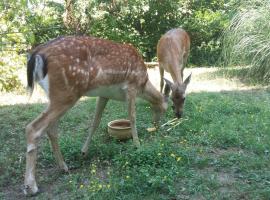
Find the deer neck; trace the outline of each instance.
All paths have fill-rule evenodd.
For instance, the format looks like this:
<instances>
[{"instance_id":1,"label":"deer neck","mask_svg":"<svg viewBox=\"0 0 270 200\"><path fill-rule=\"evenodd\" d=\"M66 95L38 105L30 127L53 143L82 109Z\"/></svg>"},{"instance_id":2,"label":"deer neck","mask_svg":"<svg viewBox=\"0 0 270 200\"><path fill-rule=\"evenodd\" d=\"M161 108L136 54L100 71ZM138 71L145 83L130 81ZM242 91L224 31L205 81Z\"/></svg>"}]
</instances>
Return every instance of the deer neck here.
<instances>
[{"instance_id":1,"label":"deer neck","mask_svg":"<svg viewBox=\"0 0 270 200\"><path fill-rule=\"evenodd\" d=\"M181 72L178 72L178 70L172 70L171 75L172 78L174 83L180 85L183 83L183 79L181 75Z\"/></svg>"}]
</instances>

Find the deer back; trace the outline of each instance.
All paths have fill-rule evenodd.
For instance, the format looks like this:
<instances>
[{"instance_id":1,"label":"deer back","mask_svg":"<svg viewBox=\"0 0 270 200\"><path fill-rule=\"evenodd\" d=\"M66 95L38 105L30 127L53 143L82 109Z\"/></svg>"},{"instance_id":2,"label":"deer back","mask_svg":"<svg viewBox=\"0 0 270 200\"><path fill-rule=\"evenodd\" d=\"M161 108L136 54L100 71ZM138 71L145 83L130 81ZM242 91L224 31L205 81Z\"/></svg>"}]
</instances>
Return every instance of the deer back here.
<instances>
[{"instance_id":1,"label":"deer back","mask_svg":"<svg viewBox=\"0 0 270 200\"><path fill-rule=\"evenodd\" d=\"M185 63L187 59L189 53L190 45L190 39L187 33L183 29L179 28L175 29L173 29L164 34L160 39L157 46L157 55L160 66L161 67L170 73L171 73L172 77L176 76L181 76L181 72L185 66ZM176 78L182 80L183 77L179 78Z\"/></svg>"},{"instance_id":2,"label":"deer back","mask_svg":"<svg viewBox=\"0 0 270 200\"><path fill-rule=\"evenodd\" d=\"M148 79L147 71L142 58L138 53L135 48L130 45L116 43L108 40L100 39L93 37L81 36L75 37L70 36L59 38L37 47L33 52L28 64L28 86L32 89L33 83L31 77L40 64L42 72L38 73L43 75L43 77L37 76L34 80L39 81L48 75L49 96L52 96L60 90L80 96L91 90L101 86L105 86L122 83L126 82L126 83L135 85L136 88L142 88Z\"/></svg>"}]
</instances>

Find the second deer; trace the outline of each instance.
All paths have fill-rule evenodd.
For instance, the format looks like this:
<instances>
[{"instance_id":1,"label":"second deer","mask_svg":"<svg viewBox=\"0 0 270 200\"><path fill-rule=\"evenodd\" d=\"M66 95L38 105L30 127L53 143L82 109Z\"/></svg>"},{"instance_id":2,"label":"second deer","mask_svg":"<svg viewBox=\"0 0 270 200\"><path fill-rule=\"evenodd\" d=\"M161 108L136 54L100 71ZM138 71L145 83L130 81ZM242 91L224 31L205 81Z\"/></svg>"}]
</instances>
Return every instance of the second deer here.
<instances>
[{"instance_id":1,"label":"second deer","mask_svg":"<svg viewBox=\"0 0 270 200\"><path fill-rule=\"evenodd\" d=\"M175 114L177 118L181 117L183 113L185 98L185 94L188 83L189 84L191 77L191 73L183 82L183 71L187 62L188 57L190 49L190 40L189 36L186 31L180 28L176 28L178 29L173 29L164 34L160 39L157 46L157 54L161 79L160 82L160 91L162 92L164 84L164 79L166 83L165 90L165 95L167 96L171 89L171 97L173 104L173 109ZM173 80L172 82L164 78L164 70L170 73Z\"/></svg>"}]
</instances>

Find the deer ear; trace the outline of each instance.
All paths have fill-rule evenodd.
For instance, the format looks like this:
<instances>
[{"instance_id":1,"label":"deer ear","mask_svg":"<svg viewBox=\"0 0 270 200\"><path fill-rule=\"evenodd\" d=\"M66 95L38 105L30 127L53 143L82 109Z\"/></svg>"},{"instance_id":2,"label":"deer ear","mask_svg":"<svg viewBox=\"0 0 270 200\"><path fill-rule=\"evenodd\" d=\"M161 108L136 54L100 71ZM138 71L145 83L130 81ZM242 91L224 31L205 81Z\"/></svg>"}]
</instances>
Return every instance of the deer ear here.
<instances>
[{"instance_id":1,"label":"deer ear","mask_svg":"<svg viewBox=\"0 0 270 200\"><path fill-rule=\"evenodd\" d=\"M192 72L185 80L184 83L186 87L189 83L190 83Z\"/></svg>"},{"instance_id":2,"label":"deer ear","mask_svg":"<svg viewBox=\"0 0 270 200\"><path fill-rule=\"evenodd\" d=\"M165 85L164 94L167 100L168 100L169 94L171 90L173 83L172 82L165 78L162 78L165 80L166 84Z\"/></svg>"},{"instance_id":3,"label":"deer ear","mask_svg":"<svg viewBox=\"0 0 270 200\"><path fill-rule=\"evenodd\" d=\"M166 84L167 85L171 88L173 84L172 82L165 78L162 78L165 80Z\"/></svg>"}]
</instances>

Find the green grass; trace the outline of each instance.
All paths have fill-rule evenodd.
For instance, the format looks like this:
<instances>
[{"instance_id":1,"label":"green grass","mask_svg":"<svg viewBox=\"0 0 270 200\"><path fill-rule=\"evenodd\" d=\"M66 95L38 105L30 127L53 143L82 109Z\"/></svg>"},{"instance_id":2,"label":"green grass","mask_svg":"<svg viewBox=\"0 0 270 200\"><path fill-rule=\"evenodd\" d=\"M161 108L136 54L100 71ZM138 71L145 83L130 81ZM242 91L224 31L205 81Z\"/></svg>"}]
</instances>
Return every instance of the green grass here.
<instances>
[{"instance_id":1,"label":"green grass","mask_svg":"<svg viewBox=\"0 0 270 200\"><path fill-rule=\"evenodd\" d=\"M270 193L270 98L270 92L266 90L254 90L250 91L235 91L216 93L192 93L188 95L185 110L185 121L176 128L168 132L164 129L160 129L156 132L148 133L146 128L151 126L151 114L149 104L141 100L137 100L137 127L142 146L138 149L133 146L132 141L120 142L111 139L106 132L106 125L110 120L126 117L127 113L126 107L119 102L111 101L108 105L103 116L101 124L93 138L87 158L81 158L80 150L86 138L89 121L92 119L95 105L95 99L89 98L80 102L67 113L62 119L59 126L61 150L70 169L70 173L61 173L56 166L47 137L42 138L39 148L37 179L39 185L43 192L31 199L123 199L241 199L269 199ZM36 104L28 105L2 106L0 110L0 142L0 199L23 199L24 197L20 189L23 183L23 175L25 167L25 158L26 144L24 132L25 126L43 110L46 105ZM173 112L169 109L162 122L173 118Z\"/></svg>"}]
</instances>

